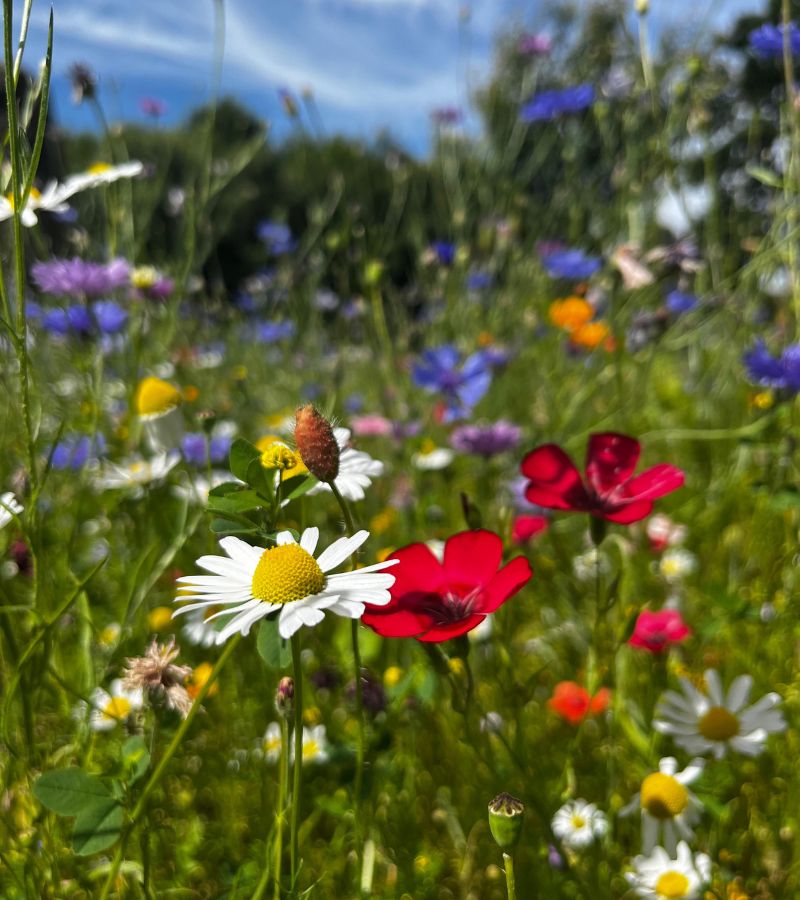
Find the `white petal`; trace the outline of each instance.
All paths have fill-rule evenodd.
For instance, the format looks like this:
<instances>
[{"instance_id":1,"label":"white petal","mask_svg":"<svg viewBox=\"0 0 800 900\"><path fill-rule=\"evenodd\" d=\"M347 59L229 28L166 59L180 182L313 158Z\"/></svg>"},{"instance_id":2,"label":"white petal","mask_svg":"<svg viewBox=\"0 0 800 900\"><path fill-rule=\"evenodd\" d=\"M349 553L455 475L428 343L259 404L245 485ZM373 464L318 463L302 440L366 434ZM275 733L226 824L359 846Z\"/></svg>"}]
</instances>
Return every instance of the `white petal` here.
<instances>
[{"instance_id":1,"label":"white petal","mask_svg":"<svg viewBox=\"0 0 800 900\"><path fill-rule=\"evenodd\" d=\"M708 669L705 673L705 682L708 689L708 695L715 706L724 706L724 697L719 673L714 669Z\"/></svg>"},{"instance_id":2,"label":"white petal","mask_svg":"<svg viewBox=\"0 0 800 900\"><path fill-rule=\"evenodd\" d=\"M257 564L263 554L265 548L255 547L234 536L228 536L220 540L220 545L232 559L246 563L252 563L253 567Z\"/></svg>"},{"instance_id":3,"label":"white petal","mask_svg":"<svg viewBox=\"0 0 800 900\"><path fill-rule=\"evenodd\" d=\"M369 537L369 531L363 530L350 537L340 538L323 551L316 560L322 571L326 573L335 568L351 556Z\"/></svg>"},{"instance_id":4,"label":"white petal","mask_svg":"<svg viewBox=\"0 0 800 900\"><path fill-rule=\"evenodd\" d=\"M300 545L306 552L313 556L316 549L319 537L319 529L316 527L311 527L306 529L301 536Z\"/></svg>"},{"instance_id":5,"label":"white petal","mask_svg":"<svg viewBox=\"0 0 800 900\"><path fill-rule=\"evenodd\" d=\"M727 699L727 709L732 713L737 713L748 701L753 682L752 676L744 674L734 680L729 689Z\"/></svg>"}]
</instances>

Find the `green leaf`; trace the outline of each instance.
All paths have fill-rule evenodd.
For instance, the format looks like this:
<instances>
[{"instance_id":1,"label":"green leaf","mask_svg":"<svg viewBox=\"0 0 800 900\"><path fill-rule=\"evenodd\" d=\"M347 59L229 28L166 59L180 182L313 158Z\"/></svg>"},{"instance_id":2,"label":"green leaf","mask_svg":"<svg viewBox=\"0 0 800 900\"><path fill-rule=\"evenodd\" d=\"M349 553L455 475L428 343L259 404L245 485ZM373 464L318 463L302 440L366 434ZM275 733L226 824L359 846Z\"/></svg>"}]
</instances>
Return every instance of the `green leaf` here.
<instances>
[{"instance_id":1,"label":"green leaf","mask_svg":"<svg viewBox=\"0 0 800 900\"><path fill-rule=\"evenodd\" d=\"M213 488L209 491L209 497L222 497L234 492L239 491L242 487L242 483L235 481L231 481L229 482L225 482Z\"/></svg>"},{"instance_id":2,"label":"green leaf","mask_svg":"<svg viewBox=\"0 0 800 900\"><path fill-rule=\"evenodd\" d=\"M249 527L242 522L238 522L223 518L214 518L211 523L211 530L216 534L250 534L257 533L259 529L256 525Z\"/></svg>"},{"instance_id":3,"label":"green leaf","mask_svg":"<svg viewBox=\"0 0 800 900\"><path fill-rule=\"evenodd\" d=\"M259 462L261 454L255 446L245 439L237 438L233 443L230 450L229 459L229 466L231 471L234 476L246 482L247 478L248 467L254 462Z\"/></svg>"},{"instance_id":4,"label":"green leaf","mask_svg":"<svg viewBox=\"0 0 800 900\"><path fill-rule=\"evenodd\" d=\"M44 773L35 783L33 787L34 796L47 808L61 815L74 816L84 809L105 801L113 800L110 791L98 777L89 774L76 766Z\"/></svg>"},{"instance_id":5,"label":"green leaf","mask_svg":"<svg viewBox=\"0 0 800 900\"><path fill-rule=\"evenodd\" d=\"M122 759L125 767L129 774L129 782L133 783L143 776L149 767L151 758L144 739L142 736L134 736L125 741L122 747Z\"/></svg>"},{"instance_id":6,"label":"green leaf","mask_svg":"<svg viewBox=\"0 0 800 900\"><path fill-rule=\"evenodd\" d=\"M119 838L123 822L123 809L115 800L111 799L85 808L77 816L73 830L72 841L72 849L77 854L83 856L98 852L107 848Z\"/></svg>"},{"instance_id":7,"label":"green leaf","mask_svg":"<svg viewBox=\"0 0 800 900\"><path fill-rule=\"evenodd\" d=\"M294 500L304 495L318 483L318 479L311 475L302 474L293 477L282 483L281 488L281 497L285 500Z\"/></svg>"},{"instance_id":8,"label":"green leaf","mask_svg":"<svg viewBox=\"0 0 800 900\"><path fill-rule=\"evenodd\" d=\"M291 662L291 650L287 642L280 637L277 625L277 621L264 619L260 625L257 638L257 651L269 669L279 669L287 669Z\"/></svg>"},{"instance_id":9,"label":"green leaf","mask_svg":"<svg viewBox=\"0 0 800 900\"><path fill-rule=\"evenodd\" d=\"M234 493L230 493L223 497L218 497L210 498L208 509L210 512L229 513L242 513L262 508L265 504L265 500L252 490L243 490Z\"/></svg>"},{"instance_id":10,"label":"green leaf","mask_svg":"<svg viewBox=\"0 0 800 900\"><path fill-rule=\"evenodd\" d=\"M782 180L778 174L768 168L756 165L748 164L746 167L746 171L749 176L766 185L780 190L783 186Z\"/></svg>"}]
</instances>

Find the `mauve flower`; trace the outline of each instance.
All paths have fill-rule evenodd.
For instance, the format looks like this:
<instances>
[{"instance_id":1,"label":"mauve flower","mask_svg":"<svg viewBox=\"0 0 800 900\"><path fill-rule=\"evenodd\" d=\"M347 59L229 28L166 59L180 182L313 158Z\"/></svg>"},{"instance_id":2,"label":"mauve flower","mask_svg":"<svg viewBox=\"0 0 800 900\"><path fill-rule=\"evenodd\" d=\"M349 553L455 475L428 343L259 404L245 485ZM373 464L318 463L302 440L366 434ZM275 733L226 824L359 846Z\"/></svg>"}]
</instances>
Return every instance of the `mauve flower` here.
<instances>
[{"instance_id":1,"label":"mauve flower","mask_svg":"<svg viewBox=\"0 0 800 900\"><path fill-rule=\"evenodd\" d=\"M451 445L458 451L488 458L494 455L514 449L519 443L521 436L521 428L505 420L501 420L486 426L474 425L465 425L457 427L453 432L450 438Z\"/></svg>"},{"instance_id":2,"label":"mauve flower","mask_svg":"<svg viewBox=\"0 0 800 900\"><path fill-rule=\"evenodd\" d=\"M153 97L142 97L139 101L139 108L142 113L148 117L156 119L161 118L166 112L167 106L164 100Z\"/></svg>"},{"instance_id":3,"label":"mauve flower","mask_svg":"<svg viewBox=\"0 0 800 900\"><path fill-rule=\"evenodd\" d=\"M684 472L670 464L659 464L633 477L641 450L639 442L631 437L614 433L591 434L587 449L585 481L568 455L558 445L550 444L536 448L525 457L521 465L521 472L531 480L525 494L528 500L546 508L587 512L596 517L621 524L630 524L648 516L653 509L653 501L681 487L684 482Z\"/></svg>"},{"instance_id":4,"label":"mauve flower","mask_svg":"<svg viewBox=\"0 0 800 900\"><path fill-rule=\"evenodd\" d=\"M394 431L394 426L391 420L378 414L368 414L352 417L351 424L353 433L357 436L384 437L393 435Z\"/></svg>"},{"instance_id":5,"label":"mauve flower","mask_svg":"<svg viewBox=\"0 0 800 900\"><path fill-rule=\"evenodd\" d=\"M525 34L520 37L517 47L519 53L523 55L532 56L541 56L549 54L552 48L552 41L550 37L544 34Z\"/></svg>"},{"instance_id":6,"label":"mauve flower","mask_svg":"<svg viewBox=\"0 0 800 900\"><path fill-rule=\"evenodd\" d=\"M548 90L538 93L527 103L521 109L520 116L523 122L552 121L564 115L580 112L593 104L595 97L595 91L593 85L589 83L562 89Z\"/></svg>"},{"instance_id":7,"label":"mauve flower","mask_svg":"<svg viewBox=\"0 0 800 900\"><path fill-rule=\"evenodd\" d=\"M34 263L31 269L33 280L41 291L58 296L100 296L128 284L130 265L124 259L115 259L108 263L95 263L85 261L79 258L65 259L56 258L49 261Z\"/></svg>"},{"instance_id":8,"label":"mauve flower","mask_svg":"<svg viewBox=\"0 0 800 900\"><path fill-rule=\"evenodd\" d=\"M435 123L440 126L458 124L462 118L462 112L458 107L452 106L445 106L432 110L431 117Z\"/></svg>"},{"instance_id":9,"label":"mauve flower","mask_svg":"<svg viewBox=\"0 0 800 900\"><path fill-rule=\"evenodd\" d=\"M665 609L655 612L644 610L638 616L633 633L628 642L632 646L638 647L655 654L661 653L672 644L681 643L691 634L691 630L683 620L680 611L673 609Z\"/></svg>"}]
</instances>

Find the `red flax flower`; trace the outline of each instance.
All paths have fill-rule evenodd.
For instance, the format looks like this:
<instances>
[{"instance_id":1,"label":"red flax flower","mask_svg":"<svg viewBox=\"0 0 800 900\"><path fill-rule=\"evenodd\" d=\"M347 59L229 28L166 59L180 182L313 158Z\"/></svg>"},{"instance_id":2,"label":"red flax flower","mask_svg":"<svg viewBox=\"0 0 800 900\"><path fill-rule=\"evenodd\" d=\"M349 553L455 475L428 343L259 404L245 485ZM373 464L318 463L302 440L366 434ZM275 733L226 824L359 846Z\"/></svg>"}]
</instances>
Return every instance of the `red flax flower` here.
<instances>
[{"instance_id":1,"label":"red flax flower","mask_svg":"<svg viewBox=\"0 0 800 900\"><path fill-rule=\"evenodd\" d=\"M445 543L443 562L439 561L424 543L411 544L394 552L389 559L400 559L400 565L394 568L395 582L390 591L392 599L387 606L367 606L361 621L384 637L414 637L423 642L441 642L462 636L477 626L528 582L532 573L527 559L518 556L501 568L503 544L499 536L486 530L473 530L452 535Z\"/></svg>"},{"instance_id":2,"label":"red flax flower","mask_svg":"<svg viewBox=\"0 0 800 900\"><path fill-rule=\"evenodd\" d=\"M644 649L654 654L659 654L668 649L670 645L682 642L692 633L690 629L683 620L680 611L673 609L664 609L656 612L644 610L638 616L633 633L628 642L630 645Z\"/></svg>"},{"instance_id":3,"label":"red flax flower","mask_svg":"<svg viewBox=\"0 0 800 900\"><path fill-rule=\"evenodd\" d=\"M684 482L684 473L673 465L659 464L633 477L640 454L640 444L635 438L615 433L591 434L588 446L584 479L568 455L558 445L548 444L534 449L522 460L521 471L530 480L525 496L528 501L546 508L586 512L598 518L621 524L630 524L648 516L653 509L653 501L681 487Z\"/></svg>"},{"instance_id":4,"label":"red flax flower","mask_svg":"<svg viewBox=\"0 0 800 900\"><path fill-rule=\"evenodd\" d=\"M548 702L548 707L572 724L576 725L583 721L587 716L599 715L607 709L610 701L610 691L604 687L591 697L585 688L573 681L563 681L556 685L552 696Z\"/></svg>"}]
</instances>

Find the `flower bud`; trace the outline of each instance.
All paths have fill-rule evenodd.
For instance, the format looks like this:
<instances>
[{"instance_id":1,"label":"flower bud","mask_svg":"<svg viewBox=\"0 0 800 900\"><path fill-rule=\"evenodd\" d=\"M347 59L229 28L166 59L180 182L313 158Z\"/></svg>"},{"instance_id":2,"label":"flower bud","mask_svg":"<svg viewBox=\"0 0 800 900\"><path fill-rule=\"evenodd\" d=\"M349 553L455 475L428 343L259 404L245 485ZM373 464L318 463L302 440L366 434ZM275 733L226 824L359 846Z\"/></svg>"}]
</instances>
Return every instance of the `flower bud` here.
<instances>
[{"instance_id":1,"label":"flower bud","mask_svg":"<svg viewBox=\"0 0 800 900\"><path fill-rule=\"evenodd\" d=\"M489 804L488 808L490 829L493 837L500 848L506 852L513 849L519 841L524 817L524 807L523 802L504 792L496 796Z\"/></svg>"},{"instance_id":2,"label":"flower bud","mask_svg":"<svg viewBox=\"0 0 800 900\"><path fill-rule=\"evenodd\" d=\"M309 471L322 482L329 483L333 482L339 473L340 450L329 421L316 410L310 403L297 409L294 437L297 449L303 462Z\"/></svg>"},{"instance_id":3,"label":"flower bud","mask_svg":"<svg viewBox=\"0 0 800 900\"><path fill-rule=\"evenodd\" d=\"M276 690L275 703L276 709L279 715L288 718L292 715L294 703L294 679L288 676L284 676L280 681Z\"/></svg>"}]
</instances>

